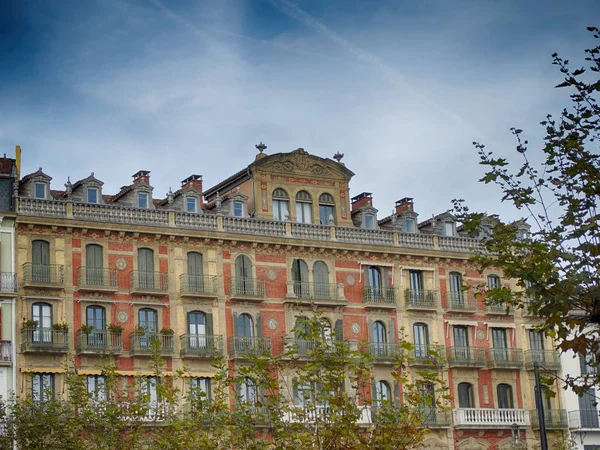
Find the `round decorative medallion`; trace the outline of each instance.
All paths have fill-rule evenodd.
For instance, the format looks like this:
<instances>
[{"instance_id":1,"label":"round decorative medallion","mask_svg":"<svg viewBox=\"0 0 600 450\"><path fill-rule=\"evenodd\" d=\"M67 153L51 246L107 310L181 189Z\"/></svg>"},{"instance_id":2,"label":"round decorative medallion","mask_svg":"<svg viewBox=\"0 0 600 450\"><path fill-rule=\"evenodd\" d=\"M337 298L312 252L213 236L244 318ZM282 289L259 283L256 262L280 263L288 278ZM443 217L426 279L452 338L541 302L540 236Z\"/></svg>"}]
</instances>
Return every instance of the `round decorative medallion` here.
<instances>
[{"instance_id":1,"label":"round decorative medallion","mask_svg":"<svg viewBox=\"0 0 600 450\"><path fill-rule=\"evenodd\" d=\"M352 330L354 334L358 334L360 331L360 327L359 323L355 322L351 325Z\"/></svg>"},{"instance_id":2,"label":"round decorative medallion","mask_svg":"<svg viewBox=\"0 0 600 450\"><path fill-rule=\"evenodd\" d=\"M351 286L355 284L355 277L353 275L349 274L346 278L346 283Z\"/></svg>"},{"instance_id":3,"label":"round decorative medallion","mask_svg":"<svg viewBox=\"0 0 600 450\"><path fill-rule=\"evenodd\" d=\"M122 323L126 323L128 320L128 314L124 311L122 311L118 313L117 316L118 321Z\"/></svg>"},{"instance_id":4,"label":"round decorative medallion","mask_svg":"<svg viewBox=\"0 0 600 450\"><path fill-rule=\"evenodd\" d=\"M267 275L268 279L272 281L276 279L277 278L277 274L275 270L273 269L269 269Z\"/></svg>"},{"instance_id":5,"label":"round decorative medallion","mask_svg":"<svg viewBox=\"0 0 600 450\"><path fill-rule=\"evenodd\" d=\"M278 321L274 318L272 318L268 320L268 326L271 330L275 330L278 326Z\"/></svg>"},{"instance_id":6,"label":"round decorative medallion","mask_svg":"<svg viewBox=\"0 0 600 450\"><path fill-rule=\"evenodd\" d=\"M124 270L127 266L127 264L125 260L126 259L120 258L116 261L116 265L119 270Z\"/></svg>"},{"instance_id":7,"label":"round decorative medallion","mask_svg":"<svg viewBox=\"0 0 600 450\"><path fill-rule=\"evenodd\" d=\"M477 338L480 340L484 339L485 335L484 331L482 330L478 330L477 333Z\"/></svg>"}]
</instances>

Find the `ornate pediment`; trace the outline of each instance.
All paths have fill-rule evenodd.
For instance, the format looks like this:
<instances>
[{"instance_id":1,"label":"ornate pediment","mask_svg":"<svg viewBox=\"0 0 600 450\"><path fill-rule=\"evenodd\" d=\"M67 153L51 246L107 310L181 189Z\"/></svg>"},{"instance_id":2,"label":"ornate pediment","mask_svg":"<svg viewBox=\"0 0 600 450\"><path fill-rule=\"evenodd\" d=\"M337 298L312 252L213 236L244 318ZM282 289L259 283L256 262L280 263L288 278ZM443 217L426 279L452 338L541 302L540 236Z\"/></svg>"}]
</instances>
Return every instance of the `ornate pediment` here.
<instances>
[{"instance_id":1,"label":"ornate pediment","mask_svg":"<svg viewBox=\"0 0 600 450\"><path fill-rule=\"evenodd\" d=\"M419 450L448 450L448 446L442 442L437 439L433 438L429 438L423 442L419 448Z\"/></svg>"},{"instance_id":2,"label":"ornate pediment","mask_svg":"<svg viewBox=\"0 0 600 450\"><path fill-rule=\"evenodd\" d=\"M470 438L464 439L457 443L456 448L458 450L486 450L491 446L488 442L482 439L477 439L473 437L468 437Z\"/></svg>"},{"instance_id":3,"label":"ornate pediment","mask_svg":"<svg viewBox=\"0 0 600 450\"><path fill-rule=\"evenodd\" d=\"M300 148L289 153L281 153L265 156L253 163L253 170L285 173L288 175L298 174L305 175L310 175L318 177L340 178L348 181L355 174L342 164L325 158L321 158L317 156L311 155L303 149Z\"/></svg>"}]
</instances>

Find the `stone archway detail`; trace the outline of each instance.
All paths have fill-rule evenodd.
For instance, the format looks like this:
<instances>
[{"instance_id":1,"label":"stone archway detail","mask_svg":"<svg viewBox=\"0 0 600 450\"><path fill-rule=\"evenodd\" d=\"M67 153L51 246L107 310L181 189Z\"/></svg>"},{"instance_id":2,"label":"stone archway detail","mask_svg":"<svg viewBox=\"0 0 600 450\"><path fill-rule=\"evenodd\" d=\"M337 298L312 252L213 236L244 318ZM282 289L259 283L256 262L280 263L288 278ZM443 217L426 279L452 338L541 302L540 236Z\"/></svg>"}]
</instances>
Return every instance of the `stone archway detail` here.
<instances>
[{"instance_id":1,"label":"stone archway detail","mask_svg":"<svg viewBox=\"0 0 600 450\"><path fill-rule=\"evenodd\" d=\"M508 437L496 443L496 449L499 450L513 450L514 448L514 440L512 437Z\"/></svg>"},{"instance_id":2,"label":"stone archway detail","mask_svg":"<svg viewBox=\"0 0 600 450\"><path fill-rule=\"evenodd\" d=\"M429 438L424 441L419 448L421 450L448 450L449 447L445 444L437 439L433 438Z\"/></svg>"},{"instance_id":3,"label":"stone archway detail","mask_svg":"<svg viewBox=\"0 0 600 450\"><path fill-rule=\"evenodd\" d=\"M456 449L465 450L486 450L491 446L488 442L482 439L477 439L473 437L470 437L461 441L456 444Z\"/></svg>"}]
</instances>

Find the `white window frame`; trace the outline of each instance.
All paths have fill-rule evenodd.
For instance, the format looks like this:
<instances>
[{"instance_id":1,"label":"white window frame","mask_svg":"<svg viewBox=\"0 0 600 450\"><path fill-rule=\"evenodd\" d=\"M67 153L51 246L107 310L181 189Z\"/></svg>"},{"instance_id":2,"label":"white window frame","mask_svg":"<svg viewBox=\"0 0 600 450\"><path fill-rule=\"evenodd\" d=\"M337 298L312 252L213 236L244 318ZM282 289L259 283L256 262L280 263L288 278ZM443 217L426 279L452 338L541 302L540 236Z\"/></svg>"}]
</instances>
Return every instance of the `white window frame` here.
<instances>
[{"instance_id":1,"label":"white window frame","mask_svg":"<svg viewBox=\"0 0 600 450\"><path fill-rule=\"evenodd\" d=\"M198 203L197 198L189 196L187 197L186 198L186 212L191 213L197 213L198 211ZM193 203L193 207L194 208L190 209L190 201L194 202Z\"/></svg>"},{"instance_id":2,"label":"white window frame","mask_svg":"<svg viewBox=\"0 0 600 450\"><path fill-rule=\"evenodd\" d=\"M363 227L367 229L375 229L375 216L371 214L365 214L363 217ZM371 221L371 227L370 225L369 227L367 222L369 218Z\"/></svg>"},{"instance_id":3,"label":"white window frame","mask_svg":"<svg viewBox=\"0 0 600 450\"><path fill-rule=\"evenodd\" d=\"M99 190L96 188L87 188L87 203L99 204ZM95 201L90 201L90 193L93 192L95 193Z\"/></svg>"},{"instance_id":4,"label":"white window frame","mask_svg":"<svg viewBox=\"0 0 600 450\"><path fill-rule=\"evenodd\" d=\"M244 202L237 200L238 201L233 201L232 207L233 211L232 212L234 217L243 217L244 215ZM236 214L236 205L239 205L239 209L240 215Z\"/></svg>"},{"instance_id":5,"label":"white window frame","mask_svg":"<svg viewBox=\"0 0 600 450\"><path fill-rule=\"evenodd\" d=\"M443 232L444 236L455 236L455 226L454 222L448 221L444 221L443 224ZM447 228L450 227L450 230ZM450 231L450 234L447 232Z\"/></svg>"},{"instance_id":6,"label":"white window frame","mask_svg":"<svg viewBox=\"0 0 600 450\"><path fill-rule=\"evenodd\" d=\"M144 192L138 192L137 195L137 204L138 208L147 209L149 208L149 197L148 193ZM141 206L141 201L143 197L146 205L147 206Z\"/></svg>"},{"instance_id":7,"label":"white window frame","mask_svg":"<svg viewBox=\"0 0 600 450\"><path fill-rule=\"evenodd\" d=\"M405 218L404 225L404 231L407 233L415 233L416 231L416 227L415 220L411 218ZM410 224L410 227L406 225ZM407 229L410 228L411 228L411 230Z\"/></svg>"},{"instance_id":8,"label":"white window frame","mask_svg":"<svg viewBox=\"0 0 600 450\"><path fill-rule=\"evenodd\" d=\"M40 182L35 182L34 185L34 198L39 199L46 199L47 195L47 187L46 183ZM43 195L44 196L40 197L37 195L38 194L37 189L40 185L43 189Z\"/></svg>"}]
</instances>

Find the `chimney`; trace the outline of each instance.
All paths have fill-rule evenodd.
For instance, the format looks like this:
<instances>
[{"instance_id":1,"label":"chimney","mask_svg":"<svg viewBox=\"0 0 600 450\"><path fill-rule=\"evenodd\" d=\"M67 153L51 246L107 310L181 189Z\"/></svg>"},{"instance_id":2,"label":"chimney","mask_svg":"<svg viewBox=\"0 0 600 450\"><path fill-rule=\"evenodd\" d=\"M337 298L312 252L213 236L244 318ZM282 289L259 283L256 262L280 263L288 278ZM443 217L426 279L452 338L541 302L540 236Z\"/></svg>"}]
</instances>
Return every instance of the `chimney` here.
<instances>
[{"instance_id":1,"label":"chimney","mask_svg":"<svg viewBox=\"0 0 600 450\"><path fill-rule=\"evenodd\" d=\"M150 171L143 170L139 170L136 174L133 175L133 184L137 184L144 183L148 185L150 185Z\"/></svg>"},{"instance_id":2,"label":"chimney","mask_svg":"<svg viewBox=\"0 0 600 450\"><path fill-rule=\"evenodd\" d=\"M181 189L186 189L191 187L195 189L200 192L202 192L202 175L193 174L188 177L181 182Z\"/></svg>"},{"instance_id":3,"label":"chimney","mask_svg":"<svg viewBox=\"0 0 600 450\"><path fill-rule=\"evenodd\" d=\"M400 214L408 211L412 212L414 211L414 207L413 198L406 197L402 199L397 201L396 200L395 206L396 204L395 210L396 214Z\"/></svg>"},{"instance_id":4,"label":"chimney","mask_svg":"<svg viewBox=\"0 0 600 450\"><path fill-rule=\"evenodd\" d=\"M371 206L372 208L372 193L370 193L364 192L356 196L351 199L352 205L352 211L356 211L360 208L367 206Z\"/></svg>"}]
</instances>

